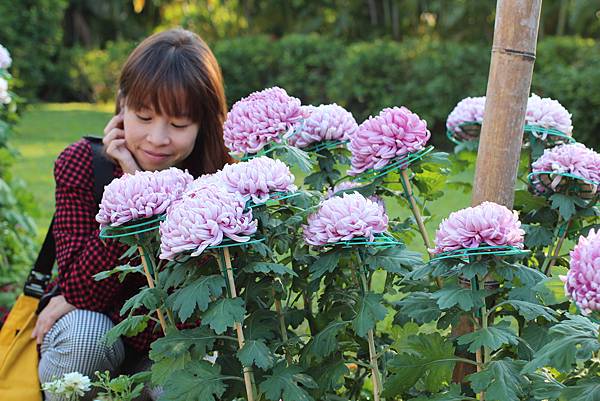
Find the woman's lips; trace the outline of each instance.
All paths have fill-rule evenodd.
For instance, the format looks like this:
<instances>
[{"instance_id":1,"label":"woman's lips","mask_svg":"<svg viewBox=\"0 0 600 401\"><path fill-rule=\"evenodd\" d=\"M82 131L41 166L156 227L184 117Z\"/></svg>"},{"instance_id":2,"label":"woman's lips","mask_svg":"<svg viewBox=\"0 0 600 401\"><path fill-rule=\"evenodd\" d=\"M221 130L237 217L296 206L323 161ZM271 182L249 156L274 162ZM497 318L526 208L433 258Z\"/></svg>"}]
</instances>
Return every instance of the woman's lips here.
<instances>
[{"instance_id":1,"label":"woman's lips","mask_svg":"<svg viewBox=\"0 0 600 401\"><path fill-rule=\"evenodd\" d=\"M146 157L150 160L154 162L162 162L167 159L170 155L165 153L151 152L153 151L143 150L142 148L142 151Z\"/></svg>"}]
</instances>

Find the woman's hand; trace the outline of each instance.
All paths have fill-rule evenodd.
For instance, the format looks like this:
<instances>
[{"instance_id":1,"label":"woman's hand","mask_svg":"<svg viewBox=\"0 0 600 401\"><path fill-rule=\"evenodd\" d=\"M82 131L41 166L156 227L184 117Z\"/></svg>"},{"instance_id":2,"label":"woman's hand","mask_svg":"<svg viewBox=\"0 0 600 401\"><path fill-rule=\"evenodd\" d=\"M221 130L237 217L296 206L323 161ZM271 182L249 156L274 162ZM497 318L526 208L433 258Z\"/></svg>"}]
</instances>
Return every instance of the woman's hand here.
<instances>
[{"instance_id":1,"label":"woman's hand","mask_svg":"<svg viewBox=\"0 0 600 401\"><path fill-rule=\"evenodd\" d=\"M141 170L131 153L127 148L125 142L125 133L123 127L123 111L121 113L113 117L106 126L104 130L104 134L103 143L105 147L106 154L118 163L121 167L124 173L128 173L132 174L136 171Z\"/></svg>"},{"instance_id":2,"label":"woman's hand","mask_svg":"<svg viewBox=\"0 0 600 401\"><path fill-rule=\"evenodd\" d=\"M56 321L66 314L76 309L73 305L69 304L61 294L50 299L48 304L39 315L34 329L30 338L36 338L37 344L41 344L45 335L52 327Z\"/></svg>"}]
</instances>

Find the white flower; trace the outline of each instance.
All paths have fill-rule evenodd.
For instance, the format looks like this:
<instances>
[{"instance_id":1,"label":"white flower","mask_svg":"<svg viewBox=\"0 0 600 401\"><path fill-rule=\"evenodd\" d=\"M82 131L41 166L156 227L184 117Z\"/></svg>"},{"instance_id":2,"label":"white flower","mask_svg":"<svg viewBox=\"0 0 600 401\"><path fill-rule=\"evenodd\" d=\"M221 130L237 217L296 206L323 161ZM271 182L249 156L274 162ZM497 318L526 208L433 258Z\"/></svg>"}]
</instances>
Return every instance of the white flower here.
<instances>
[{"instance_id":1,"label":"white flower","mask_svg":"<svg viewBox=\"0 0 600 401\"><path fill-rule=\"evenodd\" d=\"M55 380L48 382L43 383L41 387L42 387L42 390L50 393L59 395L63 394L65 389L64 382L60 379L55 379Z\"/></svg>"},{"instance_id":2,"label":"white flower","mask_svg":"<svg viewBox=\"0 0 600 401\"><path fill-rule=\"evenodd\" d=\"M8 92L8 82L4 78L0 77L0 104L7 104L11 102L11 97L9 93Z\"/></svg>"},{"instance_id":3,"label":"white flower","mask_svg":"<svg viewBox=\"0 0 600 401\"><path fill-rule=\"evenodd\" d=\"M68 397L74 394L79 396L83 396L85 392L89 391L91 388L91 383L90 378L78 372L72 372L64 374L63 379L65 389L64 394Z\"/></svg>"},{"instance_id":4,"label":"white flower","mask_svg":"<svg viewBox=\"0 0 600 401\"><path fill-rule=\"evenodd\" d=\"M0 44L0 68L4 69L8 69L11 65L12 64L12 60L10 54L6 48Z\"/></svg>"}]
</instances>

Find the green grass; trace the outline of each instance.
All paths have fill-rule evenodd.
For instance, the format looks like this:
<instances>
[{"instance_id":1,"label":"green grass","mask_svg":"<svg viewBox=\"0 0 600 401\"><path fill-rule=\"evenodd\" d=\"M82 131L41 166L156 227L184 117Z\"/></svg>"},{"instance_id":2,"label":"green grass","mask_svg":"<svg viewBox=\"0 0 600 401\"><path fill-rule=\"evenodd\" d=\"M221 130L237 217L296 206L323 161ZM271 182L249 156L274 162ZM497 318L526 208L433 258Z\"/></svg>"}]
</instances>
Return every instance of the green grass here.
<instances>
[{"instance_id":1,"label":"green grass","mask_svg":"<svg viewBox=\"0 0 600 401\"><path fill-rule=\"evenodd\" d=\"M39 211L34 217L38 226L40 241L45 233L54 211L54 194L53 163L60 152L71 143L86 135L94 135L101 136L104 127L110 118L113 110L113 105L96 105L79 103L51 104L32 105L23 115L11 142L21 154L21 159L14 167L14 174L24 179L37 202ZM471 196L449 188L442 198L428 205L434 216L426 225L432 239L439 222L452 211L469 206ZM390 217L406 217L411 214L405 199L387 199L386 203ZM416 250L425 251L420 237L416 237L410 246ZM460 176L461 180L470 181L474 172L469 171ZM297 173L298 181L303 178Z\"/></svg>"}]
</instances>

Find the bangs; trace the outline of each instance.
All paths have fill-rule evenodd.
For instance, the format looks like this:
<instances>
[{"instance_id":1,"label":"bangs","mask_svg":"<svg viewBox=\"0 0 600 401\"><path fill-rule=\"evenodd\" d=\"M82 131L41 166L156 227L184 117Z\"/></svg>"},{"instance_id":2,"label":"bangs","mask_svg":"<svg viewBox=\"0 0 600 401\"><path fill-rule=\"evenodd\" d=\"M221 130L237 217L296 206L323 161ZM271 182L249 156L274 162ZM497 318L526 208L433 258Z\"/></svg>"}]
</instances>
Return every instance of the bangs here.
<instances>
[{"instance_id":1,"label":"bangs","mask_svg":"<svg viewBox=\"0 0 600 401\"><path fill-rule=\"evenodd\" d=\"M129 76L133 79L123 81L123 90L126 100L126 105L134 110L151 109L156 113L165 116L180 118L186 118L198 123L204 118L202 105L206 102L206 88L201 79L190 72L196 70L187 65L189 59L180 55L179 49L172 49L167 52L152 52L155 54L148 54L143 65L135 63L131 67Z\"/></svg>"}]
</instances>

